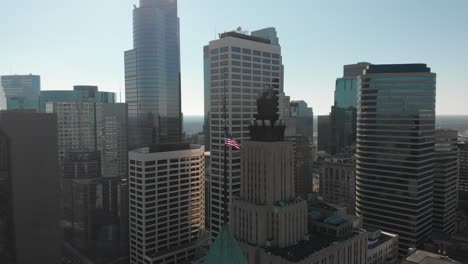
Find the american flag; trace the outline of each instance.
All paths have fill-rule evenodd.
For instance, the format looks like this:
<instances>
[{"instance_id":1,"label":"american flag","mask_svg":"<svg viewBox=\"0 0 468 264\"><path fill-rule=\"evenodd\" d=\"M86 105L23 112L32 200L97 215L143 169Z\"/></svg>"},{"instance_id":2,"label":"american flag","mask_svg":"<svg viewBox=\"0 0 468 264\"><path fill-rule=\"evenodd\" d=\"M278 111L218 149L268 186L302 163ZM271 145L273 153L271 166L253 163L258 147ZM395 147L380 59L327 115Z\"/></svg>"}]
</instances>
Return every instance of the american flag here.
<instances>
[{"instance_id":1,"label":"american flag","mask_svg":"<svg viewBox=\"0 0 468 264\"><path fill-rule=\"evenodd\" d=\"M237 150L240 150L240 144L232 138L232 136L227 132L225 132L224 142L225 146L230 146Z\"/></svg>"}]
</instances>

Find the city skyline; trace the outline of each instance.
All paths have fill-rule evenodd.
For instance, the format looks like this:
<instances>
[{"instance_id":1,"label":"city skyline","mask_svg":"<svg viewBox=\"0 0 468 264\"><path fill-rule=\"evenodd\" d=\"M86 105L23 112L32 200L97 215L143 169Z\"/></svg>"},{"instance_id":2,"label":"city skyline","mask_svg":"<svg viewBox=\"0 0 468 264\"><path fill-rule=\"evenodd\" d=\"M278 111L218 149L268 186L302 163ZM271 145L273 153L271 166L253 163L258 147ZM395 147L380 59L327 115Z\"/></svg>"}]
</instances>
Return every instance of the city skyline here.
<instances>
[{"instance_id":1,"label":"city skyline","mask_svg":"<svg viewBox=\"0 0 468 264\"><path fill-rule=\"evenodd\" d=\"M468 2L453 0L447 5L435 0L349 1L185 0L72 1L28 0L6 5L0 21L6 40L0 43L0 264L189 264L247 263L254 264L422 264L435 259L441 263L468 263L468 109L464 88L468 88L468 36L461 27L468 24Z\"/></svg>"},{"instance_id":2,"label":"city skyline","mask_svg":"<svg viewBox=\"0 0 468 264\"><path fill-rule=\"evenodd\" d=\"M468 18L464 15L468 9L468 3L454 0L450 6L438 1L408 3L401 1L375 3L366 0L358 4L332 2L302 1L291 7L284 2L268 8L269 16L255 16L256 8L264 8L266 1L247 2L242 0L233 5L226 1L207 0L200 4L190 1L179 1L179 15L181 19L182 110L185 116L203 114L203 107L199 104L203 91L203 58L202 47L221 32L232 30L240 26L248 30L271 26L275 27L280 35L285 66L285 87L292 100L304 99L318 115L328 114L329 106L333 104L333 91L336 78L340 75L342 65L368 61L378 64L395 63L428 63L438 75L437 114L468 114L468 105L463 103L463 89L468 77L462 73L468 66L468 62L464 61L468 53L463 47L468 45L468 37L457 33L462 25L468 23ZM0 24L9 26L4 31L8 40L0 44L0 73L5 74L41 74L43 90L69 89L76 83L98 85L105 91L120 93L124 101L124 81L123 52L131 46L131 16L132 4L138 4L136 0L117 4L107 0L97 2L88 0L77 3L57 3L51 0L38 2L6 3L6 14L0 20L7 20ZM100 20L103 13L112 15ZM216 12L212 10L228 10L234 12ZM68 15L71 8L74 15Z\"/></svg>"}]
</instances>

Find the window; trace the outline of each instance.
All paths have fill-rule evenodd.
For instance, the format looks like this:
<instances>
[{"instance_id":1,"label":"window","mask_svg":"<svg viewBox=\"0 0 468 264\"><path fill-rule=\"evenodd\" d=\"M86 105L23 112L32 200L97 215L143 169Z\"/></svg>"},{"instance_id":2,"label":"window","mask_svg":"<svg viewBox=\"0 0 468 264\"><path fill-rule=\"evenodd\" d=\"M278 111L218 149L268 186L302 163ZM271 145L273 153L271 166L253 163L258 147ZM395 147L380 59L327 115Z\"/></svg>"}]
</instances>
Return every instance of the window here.
<instances>
[{"instance_id":1,"label":"window","mask_svg":"<svg viewBox=\"0 0 468 264\"><path fill-rule=\"evenodd\" d=\"M242 50L238 47L233 47L235 46L231 47L231 51L234 52L240 53L241 51Z\"/></svg>"}]
</instances>

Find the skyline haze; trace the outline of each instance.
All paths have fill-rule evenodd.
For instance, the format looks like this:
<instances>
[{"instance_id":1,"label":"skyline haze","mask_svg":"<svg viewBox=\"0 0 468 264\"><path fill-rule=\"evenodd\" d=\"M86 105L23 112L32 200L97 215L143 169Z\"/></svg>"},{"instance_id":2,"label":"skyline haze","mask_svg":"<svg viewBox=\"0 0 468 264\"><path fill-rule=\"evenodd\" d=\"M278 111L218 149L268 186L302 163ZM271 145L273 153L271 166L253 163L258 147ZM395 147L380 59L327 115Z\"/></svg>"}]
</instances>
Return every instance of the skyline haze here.
<instances>
[{"instance_id":1,"label":"skyline haze","mask_svg":"<svg viewBox=\"0 0 468 264\"><path fill-rule=\"evenodd\" d=\"M427 63L438 75L437 114L468 114L468 104L464 104L464 88L468 88L468 76L464 71L468 66L468 48L468 36L460 34L463 25L468 25L468 2L460 0L451 1L450 5L440 1L406 1L378 2L366 0L355 3L335 1L324 3L317 1L296 1L294 7L285 2L269 6L266 0L251 2L243 0L235 2L208 0L201 2L182 0L178 2L181 27L182 109L184 115L203 115L203 108L199 101L203 99L203 58L202 47L219 33L235 29L240 26L247 30L268 27L275 27L281 40L285 70L285 92L294 100L303 100L313 107L316 115L328 114L333 103L333 94L336 78L340 77L343 65L366 61L377 64L404 63ZM19 2L8 1L4 7L5 15L0 18L0 26L6 41L0 42L0 74L41 74L43 90L71 90L74 84L85 84L98 85L102 91L111 91L124 94L124 67L123 54L132 44L132 4L139 4L136 0L116 3L109 0L96 1L86 0L71 3L46 0L39 2L30 0ZM257 16L258 10L268 11L269 15Z\"/></svg>"}]
</instances>

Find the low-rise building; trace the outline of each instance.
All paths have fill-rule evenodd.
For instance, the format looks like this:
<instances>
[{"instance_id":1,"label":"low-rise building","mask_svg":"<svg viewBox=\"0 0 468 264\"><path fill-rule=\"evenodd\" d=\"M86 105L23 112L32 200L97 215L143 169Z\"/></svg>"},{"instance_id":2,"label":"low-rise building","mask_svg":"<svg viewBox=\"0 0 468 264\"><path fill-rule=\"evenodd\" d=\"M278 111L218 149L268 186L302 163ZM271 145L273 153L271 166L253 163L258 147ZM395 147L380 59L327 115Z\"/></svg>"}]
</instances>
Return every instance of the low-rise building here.
<instances>
[{"instance_id":1,"label":"low-rise building","mask_svg":"<svg viewBox=\"0 0 468 264\"><path fill-rule=\"evenodd\" d=\"M346 206L348 215L355 215L355 160L353 156L349 155L338 156L327 158L321 163L322 167L320 181L320 194L325 202L337 205Z\"/></svg>"},{"instance_id":2,"label":"low-rise building","mask_svg":"<svg viewBox=\"0 0 468 264\"><path fill-rule=\"evenodd\" d=\"M456 261L452 259L447 256L437 254L428 252L426 251L418 250L409 254L409 255L405 260L400 263L403 264L461 264L461 262Z\"/></svg>"},{"instance_id":3,"label":"low-rise building","mask_svg":"<svg viewBox=\"0 0 468 264\"><path fill-rule=\"evenodd\" d=\"M396 234L387 233L380 230L368 230L368 243L367 264L393 264L397 263L398 259L398 240L399 236Z\"/></svg>"}]
</instances>

